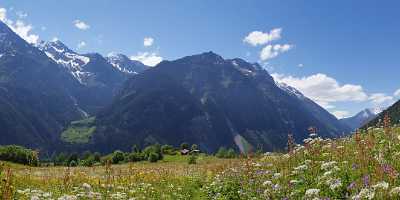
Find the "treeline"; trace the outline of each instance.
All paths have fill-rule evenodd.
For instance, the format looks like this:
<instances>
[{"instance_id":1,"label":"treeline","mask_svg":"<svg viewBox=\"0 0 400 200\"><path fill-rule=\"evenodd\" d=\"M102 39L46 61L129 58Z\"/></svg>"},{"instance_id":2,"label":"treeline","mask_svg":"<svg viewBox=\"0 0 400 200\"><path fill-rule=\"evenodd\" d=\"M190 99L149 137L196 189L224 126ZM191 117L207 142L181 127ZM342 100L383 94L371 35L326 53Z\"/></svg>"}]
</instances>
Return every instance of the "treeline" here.
<instances>
[{"instance_id":1,"label":"treeline","mask_svg":"<svg viewBox=\"0 0 400 200\"><path fill-rule=\"evenodd\" d=\"M236 158L237 156L237 155L234 149L230 148L228 149L224 147L220 147L216 154L215 155L216 157L221 158Z\"/></svg>"},{"instance_id":2,"label":"treeline","mask_svg":"<svg viewBox=\"0 0 400 200\"><path fill-rule=\"evenodd\" d=\"M106 163L119 164L130 162L136 162L143 161L156 162L163 159L164 154L162 151L163 146L158 144L154 144L141 149L136 146L133 146L131 152L125 152L117 150L110 154L103 156L97 152L93 153L89 151L86 151L81 154L75 153L60 153L53 156L49 163L59 166L68 166L72 167L77 166L84 166L105 165Z\"/></svg>"},{"instance_id":3,"label":"treeline","mask_svg":"<svg viewBox=\"0 0 400 200\"><path fill-rule=\"evenodd\" d=\"M175 155L179 154L186 155L191 155L188 159L189 164L195 164L197 156L200 152L196 144L190 145L187 143L182 143L178 149L170 145L164 145L156 144L148 146L142 149L135 145L132 148L130 152L125 152L117 150L107 155L102 155L97 152L86 151L82 153L61 153L55 154L49 158L39 160L38 152L36 151L19 146L14 145L6 146L0 146L0 160L4 161L8 161L21 164L34 166L43 165L67 166L71 167L80 166L87 166L104 165L108 163L115 164L119 164L131 162L138 162L143 161L156 162L163 159L165 155ZM217 152L215 156L219 158L234 158L238 156L233 149L229 149L222 147Z\"/></svg>"},{"instance_id":4,"label":"treeline","mask_svg":"<svg viewBox=\"0 0 400 200\"><path fill-rule=\"evenodd\" d=\"M7 161L21 164L33 166L38 166L39 164L39 159L38 152L30 149L25 148L20 146L13 145L9 145L7 146L0 146L0 160L5 161Z\"/></svg>"},{"instance_id":5,"label":"treeline","mask_svg":"<svg viewBox=\"0 0 400 200\"><path fill-rule=\"evenodd\" d=\"M163 159L165 155L175 155L180 154L180 151L185 149L190 152L197 151L198 147L196 144L190 145L186 143L181 143L180 148L176 148L170 145L163 145L157 144L151 145L141 149L136 145L133 146L130 152L126 152L117 150L110 154L103 156L97 152L93 153L89 151L86 151L81 154L75 153L68 154L66 153L61 153L53 156L47 163L52 164L59 166L84 166L105 165L108 161L112 164L119 164L131 162L138 162L143 161L156 162Z\"/></svg>"}]
</instances>

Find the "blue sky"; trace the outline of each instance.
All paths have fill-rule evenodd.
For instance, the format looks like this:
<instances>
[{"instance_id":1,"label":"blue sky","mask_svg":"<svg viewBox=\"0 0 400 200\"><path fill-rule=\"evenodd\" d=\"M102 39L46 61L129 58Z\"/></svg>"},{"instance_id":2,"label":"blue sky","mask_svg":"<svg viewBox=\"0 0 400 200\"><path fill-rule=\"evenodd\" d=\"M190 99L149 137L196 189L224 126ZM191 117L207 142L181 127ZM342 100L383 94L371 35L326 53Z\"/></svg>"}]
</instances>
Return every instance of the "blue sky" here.
<instances>
[{"instance_id":1,"label":"blue sky","mask_svg":"<svg viewBox=\"0 0 400 200\"><path fill-rule=\"evenodd\" d=\"M400 72L400 22L399 1L339 0L332 1L310 0L275 1L263 0L240 1L228 0L202 0L134 1L122 0L118 1L104 0L89 1L75 0L42 0L38 1L18 0L3 0L0 5L3 10L0 14L0 19L8 20L8 24L29 40L51 40L56 37L78 52L98 52L105 55L111 52L119 52L148 63L154 64L162 59L172 60L184 56L212 50L226 58L240 57L252 62L260 62L278 80L295 87L339 117L351 115L367 107L383 107L389 105L399 98L400 91L396 92L400 87L398 76ZM144 38L148 38L145 46Z\"/></svg>"}]
</instances>

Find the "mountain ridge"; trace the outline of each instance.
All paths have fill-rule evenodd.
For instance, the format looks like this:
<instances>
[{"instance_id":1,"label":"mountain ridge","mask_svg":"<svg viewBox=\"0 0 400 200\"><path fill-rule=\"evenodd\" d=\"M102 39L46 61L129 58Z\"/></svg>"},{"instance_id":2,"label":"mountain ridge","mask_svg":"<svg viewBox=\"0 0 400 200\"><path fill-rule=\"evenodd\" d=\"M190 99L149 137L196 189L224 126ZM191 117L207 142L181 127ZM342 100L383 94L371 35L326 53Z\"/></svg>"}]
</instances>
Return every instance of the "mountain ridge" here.
<instances>
[{"instance_id":1,"label":"mountain ridge","mask_svg":"<svg viewBox=\"0 0 400 200\"><path fill-rule=\"evenodd\" d=\"M215 151L217 147L222 146L238 147L237 137L252 145L254 149L261 145L266 151L281 148L286 144L287 136L290 132L301 132L294 135L299 142L308 135L307 130L311 125L320 126L322 136L331 137L342 135L348 128L338 122L336 118L309 99L305 102L296 97L289 94L277 86L271 75L265 70L261 69L259 65L248 63L240 59L224 59L213 52L207 52L202 54L184 57L174 61L163 61L158 65L128 80L121 91L116 97L112 105L101 112L96 119L98 129L94 135L91 144L106 151L114 148L108 141L120 144L118 148L128 148L135 141L143 145L148 141L175 144L185 141L195 143L207 151ZM333 125L328 125L323 119L333 120ZM325 117L316 117L319 112L323 113ZM294 120L293 115L299 116ZM240 65L237 61L243 61ZM303 113L306 117L300 117Z\"/></svg>"}]
</instances>

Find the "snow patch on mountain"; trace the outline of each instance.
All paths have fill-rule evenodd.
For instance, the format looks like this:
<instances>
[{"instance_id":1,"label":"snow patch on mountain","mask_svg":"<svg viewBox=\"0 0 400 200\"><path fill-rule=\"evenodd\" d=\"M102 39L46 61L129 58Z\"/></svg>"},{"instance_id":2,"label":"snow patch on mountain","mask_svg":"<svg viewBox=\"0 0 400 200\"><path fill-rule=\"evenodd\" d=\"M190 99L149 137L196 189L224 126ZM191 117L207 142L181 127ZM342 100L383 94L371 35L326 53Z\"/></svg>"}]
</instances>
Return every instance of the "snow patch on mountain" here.
<instances>
[{"instance_id":1,"label":"snow patch on mountain","mask_svg":"<svg viewBox=\"0 0 400 200\"><path fill-rule=\"evenodd\" d=\"M42 51L50 58L58 64L63 66L68 69L68 70L81 84L85 84L85 80L93 74L85 71L83 67L90 62L90 58L79 54L71 50L58 40L50 42L41 42L36 46Z\"/></svg>"},{"instance_id":2,"label":"snow patch on mountain","mask_svg":"<svg viewBox=\"0 0 400 200\"><path fill-rule=\"evenodd\" d=\"M275 83L278 87L286 92L291 95L298 97L300 99L304 99L306 98L300 91L295 88L288 85L282 82L275 82Z\"/></svg>"},{"instance_id":3,"label":"snow patch on mountain","mask_svg":"<svg viewBox=\"0 0 400 200\"><path fill-rule=\"evenodd\" d=\"M120 71L124 73L131 74L137 74L148 68L148 66L147 66L142 63L141 62L129 59L128 57L122 54L112 53L110 53L106 58L108 62L109 63L115 68Z\"/></svg>"}]
</instances>

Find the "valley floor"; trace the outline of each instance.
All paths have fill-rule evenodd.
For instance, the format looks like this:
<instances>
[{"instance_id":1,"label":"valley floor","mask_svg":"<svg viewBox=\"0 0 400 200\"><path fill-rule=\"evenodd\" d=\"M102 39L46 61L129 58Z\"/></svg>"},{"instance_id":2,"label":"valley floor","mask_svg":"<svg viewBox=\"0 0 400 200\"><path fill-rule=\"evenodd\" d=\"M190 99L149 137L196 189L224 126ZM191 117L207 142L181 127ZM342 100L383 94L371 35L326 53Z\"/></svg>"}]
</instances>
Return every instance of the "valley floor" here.
<instances>
[{"instance_id":1,"label":"valley floor","mask_svg":"<svg viewBox=\"0 0 400 200\"><path fill-rule=\"evenodd\" d=\"M213 199L223 200L228 199L355 199L400 199L400 181L399 177L400 163L400 129L396 127L387 127L374 129L345 138L334 140L324 139L314 136L305 140L305 146L296 145L289 154L281 154L267 153L257 158L220 159L210 156L200 156L195 164L189 165L186 156L166 156L164 160L157 163L142 162L129 164L92 167L78 167L74 168L56 167L28 167L7 163L3 165L2 174L1 190L3 199L46 199L72 200L79 199L123 199L127 200L140 199Z\"/></svg>"}]
</instances>

